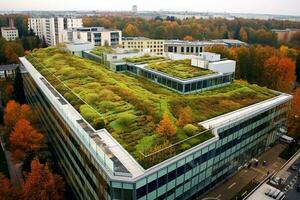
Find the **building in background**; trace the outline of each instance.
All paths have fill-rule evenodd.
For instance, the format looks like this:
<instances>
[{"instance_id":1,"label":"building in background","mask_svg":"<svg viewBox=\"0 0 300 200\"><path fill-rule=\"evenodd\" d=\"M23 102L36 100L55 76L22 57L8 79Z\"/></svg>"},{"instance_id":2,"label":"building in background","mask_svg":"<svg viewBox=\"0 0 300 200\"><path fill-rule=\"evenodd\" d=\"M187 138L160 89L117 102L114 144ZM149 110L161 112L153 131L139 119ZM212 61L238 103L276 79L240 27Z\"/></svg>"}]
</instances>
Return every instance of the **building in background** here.
<instances>
[{"instance_id":1,"label":"building in background","mask_svg":"<svg viewBox=\"0 0 300 200\"><path fill-rule=\"evenodd\" d=\"M151 39L144 37L123 37L122 40L122 47L128 49L137 49L143 52L152 53L150 54L159 55L163 55L164 51L164 40Z\"/></svg>"},{"instance_id":2,"label":"building in background","mask_svg":"<svg viewBox=\"0 0 300 200\"><path fill-rule=\"evenodd\" d=\"M97 46L112 46L121 45L122 39L122 32L119 30L115 30L107 29L103 27L76 27L78 28L74 28L61 31L60 35L59 36L61 42L70 42L75 41L86 42L90 42Z\"/></svg>"},{"instance_id":3,"label":"building in background","mask_svg":"<svg viewBox=\"0 0 300 200\"><path fill-rule=\"evenodd\" d=\"M133 13L137 13L138 10L137 5L133 5L132 7L132 11Z\"/></svg>"},{"instance_id":4,"label":"building in background","mask_svg":"<svg viewBox=\"0 0 300 200\"><path fill-rule=\"evenodd\" d=\"M277 37L277 40L281 42L285 42L285 43L289 42L294 34L300 31L300 29L272 29L271 31L275 33L276 33Z\"/></svg>"},{"instance_id":5,"label":"building in background","mask_svg":"<svg viewBox=\"0 0 300 200\"><path fill-rule=\"evenodd\" d=\"M248 46L248 44L239 40L231 39L215 39L217 40L199 41L195 41L175 40L165 40L164 45L164 51L173 53L190 54L197 55L202 53L204 52L204 48L210 46L219 45L227 47L231 47Z\"/></svg>"},{"instance_id":6,"label":"building in background","mask_svg":"<svg viewBox=\"0 0 300 200\"><path fill-rule=\"evenodd\" d=\"M40 39L44 40L48 44L46 45L52 46L57 44L61 42L63 42L59 40L59 38L60 33L65 29L69 29L77 27L82 27L82 19L80 18L64 17L40 17L36 18L29 18L28 21L28 31L32 30Z\"/></svg>"},{"instance_id":7,"label":"building in background","mask_svg":"<svg viewBox=\"0 0 300 200\"><path fill-rule=\"evenodd\" d=\"M12 41L19 37L18 30L18 29L14 27L14 22L13 18L9 18L9 27L1 27L1 33L2 37L6 39L8 41Z\"/></svg>"}]
</instances>

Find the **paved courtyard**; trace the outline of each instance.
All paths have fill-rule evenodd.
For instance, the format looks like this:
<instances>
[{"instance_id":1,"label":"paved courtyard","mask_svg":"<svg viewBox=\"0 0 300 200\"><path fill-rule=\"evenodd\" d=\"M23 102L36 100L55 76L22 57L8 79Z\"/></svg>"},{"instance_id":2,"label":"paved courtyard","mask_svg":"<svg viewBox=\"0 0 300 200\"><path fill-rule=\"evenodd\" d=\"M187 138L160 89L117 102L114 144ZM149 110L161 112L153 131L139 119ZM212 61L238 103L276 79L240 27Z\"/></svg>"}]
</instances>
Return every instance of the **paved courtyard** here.
<instances>
[{"instance_id":1,"label":"paved courtyard","mask_svg":"<svg viewBox=\"0 0 300 200\"><path fill-rule=\"evenodd\" d=\"M246 186L254 180L257 181L262 181L268 174L273 172L279 170L281 166L287 161L279 157L279 155L284 149L287 145L279 143L265 152L262 156L258 158L259 162L258 166L244 169L241 170L236 174L218 186L206 195L203 199L209 199L228 200L232 199ZM267 161L267 165L263 167L262 163L264 160Z\"/></svg>"}]
</instances>

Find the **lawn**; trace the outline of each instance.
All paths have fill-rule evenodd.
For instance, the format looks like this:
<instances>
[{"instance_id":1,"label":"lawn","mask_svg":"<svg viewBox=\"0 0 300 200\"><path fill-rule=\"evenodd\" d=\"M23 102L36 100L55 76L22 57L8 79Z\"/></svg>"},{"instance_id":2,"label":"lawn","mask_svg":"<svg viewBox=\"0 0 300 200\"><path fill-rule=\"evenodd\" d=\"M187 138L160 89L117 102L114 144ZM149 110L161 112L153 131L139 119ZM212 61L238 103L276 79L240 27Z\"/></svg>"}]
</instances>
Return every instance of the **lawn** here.
<instances>
[{"instance_id":1,"label":"lawn","mask_svg":"<svg viewBox=\"0 0 300 200\"><path fill-rule=\"evenodd\" d=\"M148 64L148 68L165 73L170 75L176 77L183 79L187 79L211 74L216 73L210 70L204 69L197 67L191 65L191 60L189 59L186 59L182 60L168 60L160 62L153 62Z\"/></svg>"},{"instance_id":2,"label":"lawn","mask_svg":"<svg viewBox=\"0 0 300 200\"><path fill-rule=\"evenodd\" d=\"M175 149L168 149L167 154L159 157L159 159L146 163L144 158L140 152L142 152L146 155L187 138L193 134L187 134L183 128L175 123L179 117L178 111L182 108L189 108L191 117L189 124L196 126L198 122L265 100L275 96L274 92L256 85L251 85L243 81L235 81L230 85L220 88L204 92L185 95L181 95L158 85L141 77L137 77L129 74L113 72L102 65L89 60L70 55L53 47L37 50L27 57L27 58L35 67L82 115L87 121L97 129L104 125L112 135L139 163L146 168L151 166L173 155L181 152L206 140L214 136L208 131L183 143L178 144ZM156 132L156 128L161 119L164 112L168 113L170 118L177 127L176 135L169 139L167 144L165 138ZM198 127L198 131L194 133L195 134L202 131L203 127ZM78 96L86 102L81 101L77 96ZM91 108L85 104L90 104Z\"/></svg>"},{"instance_id":3,"label":"lawn","mask_svg":"<svg viewBox=\"0 0 300 200\"><path fill-rule=\"evenodd\" d=\"M145 56L138 57L126 58L124 59L126 62L135 63L143 64L157 62L164 61L168 60L165 58L160 56L156 56L144 55Z\"/></svg>"}]
</instances>

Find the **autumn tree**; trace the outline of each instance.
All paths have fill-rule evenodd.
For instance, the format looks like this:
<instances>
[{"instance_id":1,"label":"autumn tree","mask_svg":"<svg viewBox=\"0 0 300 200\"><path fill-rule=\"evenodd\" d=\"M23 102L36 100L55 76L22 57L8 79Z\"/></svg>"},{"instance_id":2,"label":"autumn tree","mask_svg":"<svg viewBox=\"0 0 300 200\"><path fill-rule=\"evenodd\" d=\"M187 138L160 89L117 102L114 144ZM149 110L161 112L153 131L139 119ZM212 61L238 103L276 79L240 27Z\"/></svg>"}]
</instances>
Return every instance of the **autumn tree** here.
<instances>
[{"instance_id":1,"label":"autumn tree","mask_svg":"<svg viewBox=\"0 0 300 200\"><path fill-rule=\"evenodd\" d=\"M156 130L159 134L167 137L168 138L175 135L176 133L176 127L172 122L169 117L168 113L166 111L163 115L163 118L158 125L156 129Z\"/></svg>"},{"instance_id":2,"label":"autumn tree","mask_svg":"<svg viewBox=\"0 0 300 200\"><path fill-rule=\"evenodd\" d=\"M19 200L21 197L21 193L19 188L14 188L10 180L4 176L4 175L0 173L0 199L3 200Z\"/></svg>"},{"instance_id":3,"label":"autumn tree","mask_svg":"<svg viewBox=\"0 0 300 200\"><path fill-rule=\"evenodd\" d=\"M134 25L129 23L125 28L123 31L124 35L127 36L138 36L139 34L138 28Z\"/></svg>"},{"instance_id":4,"label":"autumn tree","mask_svg":"<svg viewBox=\"0 0 300 200\"><path fill-rule=\"evenodd\" d=\"M192 109L190 107L186 107L182 108L183 107L179 108L178 113L179 119L178 117L177 124L177 125L182 126L183 126L191 122L192 122Z\"/></svg>"},{"instance_id":5,"label":"autumn tree","mask_svg":"<svg viewBox=\"0 0 300 200\"><path fill-rule=\"evenodd\" d=\"M24 200L59 200L65 199L64 198L65 185L62 177L58 175L52 173L49 169L48 165L41 164L39 161L35 160L34 159L31 163L31 171L27 176L25 182L24 180L23 189L23 194Z\"/></svg>"},{"instance_id":6,"label":"autumn tree","mask_svg":"<svg viewBox=\"0 0 300 200\"><path fill-rule=\"evenodd\" d=\"M4 110L4 117L5 133L3 133L4 139L5 140L7 139L13 128L20 119L26 119L30 121L32 120L32 113L30 107L26 104L21 105L14 101L15 100L11 100L9 101L8 101L6 106Z\"/></svg>"},{"instance_id":7,"label":"autumn tree","mask_svg":"<svg viewBox=\"0 0 300 200\"><path fill-rule=\"evenodd\" d=\"M298 84L300 81L300 52L297 56L296 61L296 73Z\"/></svg>"},{"instance_id":8,"label":"autumn tree","mask_svg":"<svg viewBox=\"0 0 300 200\"><path fill-rule=\"evenodd\" d=\"M183 40L189 41L193 41L194 40L192 36L191 35L188 35L184 36Z\"/></svg>"},{"instance_id":9,"label":"autumn tree","mask_svg":"<svg viewBox=\"0 0 300 200\"><path fill-rule=\"evenodd\" d=\"M243 28L241 28L239 34L240 39L245 42L248 42L248 35L247 31Z\"/></svg>"},{"instance_id":10,"label":"autumn tree","mask_svg":"<svg viewBox=\"0 0 300 200\"><path fill-rule=\"evenodd\" d=\"M13 131L10 136L9 139L9 148L12 153L15 160L18 161L24 160L28 155L30 155L34 154L38 151L43 147L43 142L44 136L31 126L30 122L24 119L20 119L16 124Z\"/></svg>"},{"instance_id":11,"label":"autumn tree","mask_svg":"<svg viewBox=\"0 0 300 200\"><path fill-rule=\"evenodd\" d=\"M267 87L284 92L291 92L294 87L294 83L296 78L295 71L295 64L291 59L283 57L284 58L279 58L275 56L272 57L266 60L263 71L264 82Z\"/></svg>"},{"instance_id":12,"label":"autumn tree","mask_svg":"<svg viewBox=\"0 0 300 200\"><path fill-rule=\"evenodd\" d=\"M24 50L21 44L20 44L16 42L6 42L4 46L4 58L5 56L6 63L11 64L19 63L18 57L24 55Z\"/></svg>"}]
</instances>

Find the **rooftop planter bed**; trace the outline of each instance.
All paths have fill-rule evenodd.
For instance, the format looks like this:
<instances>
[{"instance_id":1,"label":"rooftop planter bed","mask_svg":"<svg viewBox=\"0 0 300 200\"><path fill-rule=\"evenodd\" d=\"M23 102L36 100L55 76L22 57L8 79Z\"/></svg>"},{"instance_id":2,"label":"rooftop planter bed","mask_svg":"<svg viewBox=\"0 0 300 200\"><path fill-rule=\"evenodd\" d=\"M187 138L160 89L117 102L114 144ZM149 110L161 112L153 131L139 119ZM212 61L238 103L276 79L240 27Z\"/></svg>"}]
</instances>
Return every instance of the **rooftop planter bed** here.
<instances>
[{"instance_id":1,"label":"rooftop planter bed","mask_svg":"<svg viewBox=\"0 0 300 200\"><path fill-rule=\"evenodd\" d=\"M246 106L274 97L276 94L266 88L263 88L256 85L251 85L243 81L236 81L232 84L221 88L209 91L187 95L181 95L142 78L121 73L116 73L92 61L74 56L61 51L54 47L34 51L31 55L26 57L44 77L69 101L96 130L105 127L118 142L143 166L147 168L213 137L209 131L178 144L175 148L169 148L158 156L145 159L141 153L148 155L158 150L179 142L196 134L204 130L203 128L198 126L197 123ZM166 139L165 137L157 133L157 126L162 119L163 113L167 113L172 122L176 128L176 134ZM185 110L189 119L186 123L180 124L178 122L181 116L180 110ZM83 99L85 102L81 101L77 96ZM86 105L89 104L93 109ZM189 128L185 127L189 124Z\"/></svg>"},{"instance_id":2,"label":"rooftop planter bed","mask_svg":"<svg viewBox=\"0 0 300 200\"><path fill-rule=\"evenodd\" d=\"M136 63L149 63L161 61L165 61L166 59L163 57L158 56L154 56L144 55L146 56L137 57L127 58L123 59L127 62Z\"/></svg>"},{"instance_id":3,"label":"rooftop planter bed","mask_svg":"<svg viewBox=\"0 0 300 200\"><path fill-rule=\"evenodd\" d=\"M148 64L148 68L165 73L170 75L176 77L183 79L187 79L212 74L216 73L215 72L197 67L191 65L191 60L189 59L185 59L183 60L169 60L161 62L156 62L150 63Z\"/></svg>"},{"instance_id":4,"label":"rooftop planter bed","mask_svg":"<svg viewBox=\"0 0 300 200\"><path fill-rule=\"evenodd\" d=\"M91 53L95 54L96 55L100 56L104 53L115 53L115 50L110 47L103 46L99 46L97 47L92 50L91 49Z\"/></svg>"}]
</instances>

